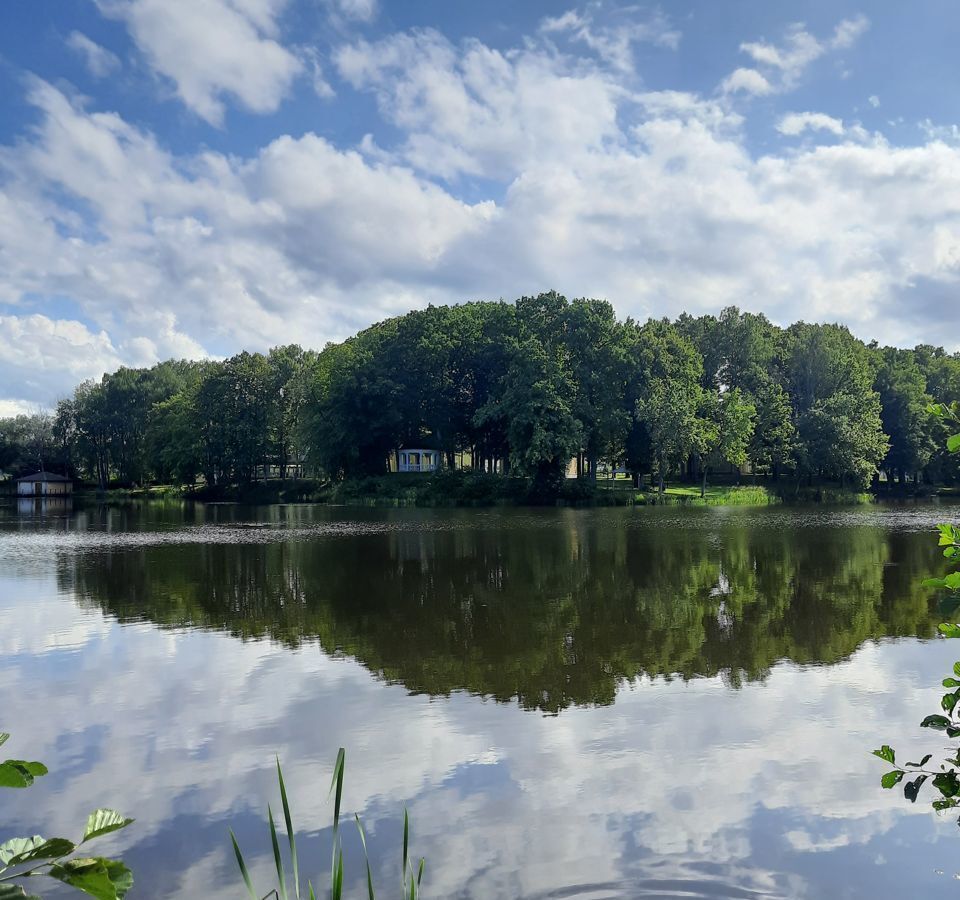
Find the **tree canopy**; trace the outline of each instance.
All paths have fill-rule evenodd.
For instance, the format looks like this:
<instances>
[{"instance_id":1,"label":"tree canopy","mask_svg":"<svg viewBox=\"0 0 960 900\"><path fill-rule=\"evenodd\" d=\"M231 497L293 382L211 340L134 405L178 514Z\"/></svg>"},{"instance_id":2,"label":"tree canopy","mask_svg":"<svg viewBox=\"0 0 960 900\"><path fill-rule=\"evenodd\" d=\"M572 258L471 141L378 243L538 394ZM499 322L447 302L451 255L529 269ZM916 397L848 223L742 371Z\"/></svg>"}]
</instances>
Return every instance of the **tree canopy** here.
<instances>
[{"instance_id":1,"label":"tree canopy","mask_svg":"<svg viewBox=\"0 0 960 900\"><path fill-rule=\"evenodd\" d=\"M782 329L761 316L731 307L714 316L681 316L676 322L619 320L609 302L546 293L512 302L480 302L425 308L380 323L317 352L292 345L217 361L167 361L145 369L123 368L81 385L51 413L0 420L0 469L14 475L42 468L61 471L98 484L203 483L213 486L248 483L260 478L306 474L334 479L384 473L401 447L430 447L446 462L555 484L575 457L578 474L594 479L601 463L660 481L680 475L691 479L719 469L832 480L863 489L883 470L890 482L917 479L946 482L960 477L957 461L943 451L943 426L925 412L931 398L947 403L960 399L960 355L929 346L905 349L866 344L841 325L797 323Z\"/></svg>"}]
</instances>

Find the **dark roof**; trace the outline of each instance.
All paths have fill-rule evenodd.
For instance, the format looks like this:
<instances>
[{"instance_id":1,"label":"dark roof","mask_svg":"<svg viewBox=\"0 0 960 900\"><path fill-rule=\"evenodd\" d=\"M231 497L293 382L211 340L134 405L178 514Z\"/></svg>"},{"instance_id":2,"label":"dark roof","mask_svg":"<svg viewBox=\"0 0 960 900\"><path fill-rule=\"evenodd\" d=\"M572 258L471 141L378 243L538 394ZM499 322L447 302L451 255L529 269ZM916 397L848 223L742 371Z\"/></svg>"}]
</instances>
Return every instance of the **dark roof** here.
<instances>
[{"instance_id":1,"label":"dark roof","mask_svg":"<svg viewBox=\"0 0 960 900\"><path fill-rule=\"evenodd\" d=\"M32 474L15 479L19 482L70 482L73 480L67 477L54 473L42 472Z\"/></svg>"}]
</instances>

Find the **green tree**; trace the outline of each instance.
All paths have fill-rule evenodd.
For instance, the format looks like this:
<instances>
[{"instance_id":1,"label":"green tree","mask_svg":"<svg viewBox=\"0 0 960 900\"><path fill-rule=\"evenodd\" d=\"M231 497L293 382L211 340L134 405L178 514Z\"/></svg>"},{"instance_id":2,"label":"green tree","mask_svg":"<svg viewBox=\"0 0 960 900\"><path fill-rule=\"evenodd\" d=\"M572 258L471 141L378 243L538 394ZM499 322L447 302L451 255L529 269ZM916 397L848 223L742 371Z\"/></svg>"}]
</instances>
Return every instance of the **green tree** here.
<instances>
[{"instance_id":1,"label":"green tree","mask_svg":"<svg viewBox=\"0 0 960 900\"><path fill-rule=\"evenodd\" d=\"M703 454L710 443L716 426L701 415L705 405L705 392L701 383L703 372L702 358L691 343L667 320L652 320L640 328L632 350L635 355L635 376L641 384L638 394L636 415L646 431L661 493L667 473L678 466L691 453Z\"/></svg>"},{"instance_id":2,"label":"green tree","mask_svg":"<svg viewBox=\"0 0 960 900\"><path fill-rule=\"evenodd\" d=\"M881 361L876 380L876 389L880 396L883 430L889 437L889 449L882 464L891 480L896 472L902 484L909 473L915 476L927 466L936 447L928 408L933 399L926 393L926 380L913 351L887 347L879 352Z\"/></svg>"}]
</instances>

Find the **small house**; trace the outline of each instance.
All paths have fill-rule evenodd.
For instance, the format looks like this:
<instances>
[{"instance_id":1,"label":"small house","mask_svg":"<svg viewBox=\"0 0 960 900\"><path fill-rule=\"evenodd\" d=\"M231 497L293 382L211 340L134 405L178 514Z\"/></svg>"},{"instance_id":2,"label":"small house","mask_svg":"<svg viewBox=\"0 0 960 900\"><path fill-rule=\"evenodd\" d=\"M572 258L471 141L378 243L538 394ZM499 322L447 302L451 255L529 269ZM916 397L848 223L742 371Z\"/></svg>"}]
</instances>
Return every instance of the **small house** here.
<instances>
[{"instance_id":1,"label":"small house","mask_svg":"<svg viewBox=\"0 0 960 900\"><path fill-rule=\"evenodd\" d=\"M440 460L440 452L432 449L412 448L398 450L398 472L433 472L439 468Z\"/></svg>"},{"instance_id":2,"label":"small house","mask_svg":"<svg viewBox=\"0 0 960 900\"><path fill-rule=\"evenodd\" d=\"M54 473L44 472L39 472L16 479L18 497L64 497L72 494L73 484L72 479Z\"/></svg>"}]
</instances>

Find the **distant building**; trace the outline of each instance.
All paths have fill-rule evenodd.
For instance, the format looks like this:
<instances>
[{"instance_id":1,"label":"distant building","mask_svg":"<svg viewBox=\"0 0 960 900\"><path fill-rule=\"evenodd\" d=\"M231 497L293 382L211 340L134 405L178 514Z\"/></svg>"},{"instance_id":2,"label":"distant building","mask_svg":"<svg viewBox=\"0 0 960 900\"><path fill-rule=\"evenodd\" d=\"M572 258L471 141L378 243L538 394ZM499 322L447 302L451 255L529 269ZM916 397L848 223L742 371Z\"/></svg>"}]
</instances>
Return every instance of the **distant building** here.
<instances>
[{"instance_id":1,"label":"distant building","mask_svg":"<svg viewBox=\"0 0 960 900\"><path fill-rule=\"evenodd\" d=\"M398 472L433 472L439 468L440 460L440 452L432 449L412 448L398 450Z\"/></svg>"},{"instance_id":2,"label":"distant building","mask_svg":"<svg viewBox=\"0 0 960 900\"><path fill-rule=\"evenodd\" d=\"M64 497L72 494L73 484L71 479L54 473L40 472L16 479L17 483L17 494L21 497Z\"/></svg>"}]
</instances>

